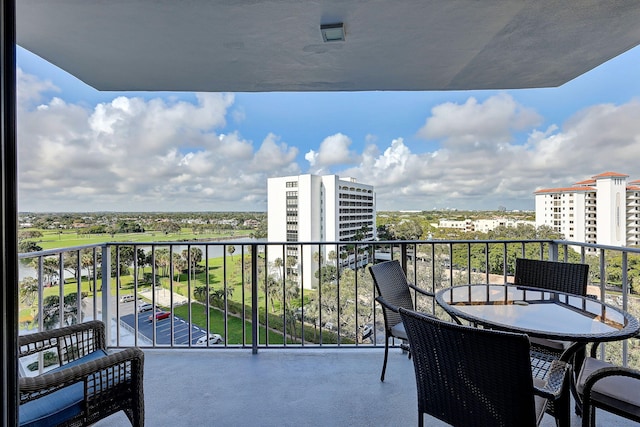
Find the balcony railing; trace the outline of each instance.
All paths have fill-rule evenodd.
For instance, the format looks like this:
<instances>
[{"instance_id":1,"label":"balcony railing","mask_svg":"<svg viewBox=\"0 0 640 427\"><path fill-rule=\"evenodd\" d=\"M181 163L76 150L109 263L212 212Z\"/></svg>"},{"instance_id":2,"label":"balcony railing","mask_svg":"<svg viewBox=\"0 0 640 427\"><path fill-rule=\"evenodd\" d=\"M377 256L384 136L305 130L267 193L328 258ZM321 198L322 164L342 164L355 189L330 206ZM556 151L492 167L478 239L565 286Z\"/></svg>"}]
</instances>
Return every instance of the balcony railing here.
<instances>
[{"instance_id":1,"label":"balcony railing","mask_svg":"<svg viewBox=\"0 0 640 427\"><path fill-rule=\"evenodd\" d=\"M256 352L262 348L375 347L384 346L383 316L374 299L374 286L366 265L394 258L401 262L410 281L429 291L464 283L511 283L517 257L590 263L590 293L640 317L640 301L630 290L640 277L633 268L640 268L640 249L552 240L427 240L423 241L295 242L231 241L227 242L111 243L50 250L20 255L20 320L23 334L96 318L108 322L108 341L112 347L197 348L246 348ZM604 345L601 356L640 368L640 350L636 339ZM433 314L443 315L432 299L415 295L417 308Z\"/></svg>"}]
</instances>

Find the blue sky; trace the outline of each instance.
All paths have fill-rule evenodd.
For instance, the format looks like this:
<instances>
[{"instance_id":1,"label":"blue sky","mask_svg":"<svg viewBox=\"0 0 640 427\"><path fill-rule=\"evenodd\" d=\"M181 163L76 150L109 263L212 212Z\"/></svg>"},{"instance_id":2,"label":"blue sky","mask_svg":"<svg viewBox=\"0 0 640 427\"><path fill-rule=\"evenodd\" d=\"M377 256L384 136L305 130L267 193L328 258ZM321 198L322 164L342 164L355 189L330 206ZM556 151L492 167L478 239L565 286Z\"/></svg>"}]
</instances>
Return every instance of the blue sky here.
<instances>
[{"instance_id":1,"label":"blue sky","mask_svg":"<svg viewBox=\"0 0 640 427\"><path fill-rule=\"evenodd\" d=\"M19 211L266 211L266 178L301 173L335 174L352 177L376 187L378 210L483 209L533 209L535 189L566 186L608 170L628 174L631 180L640 179L640 48L635 48L558 88L498 91L313 93L237 93L99 92L29 52L18 47Z\"/></svg>"}]
</instances>

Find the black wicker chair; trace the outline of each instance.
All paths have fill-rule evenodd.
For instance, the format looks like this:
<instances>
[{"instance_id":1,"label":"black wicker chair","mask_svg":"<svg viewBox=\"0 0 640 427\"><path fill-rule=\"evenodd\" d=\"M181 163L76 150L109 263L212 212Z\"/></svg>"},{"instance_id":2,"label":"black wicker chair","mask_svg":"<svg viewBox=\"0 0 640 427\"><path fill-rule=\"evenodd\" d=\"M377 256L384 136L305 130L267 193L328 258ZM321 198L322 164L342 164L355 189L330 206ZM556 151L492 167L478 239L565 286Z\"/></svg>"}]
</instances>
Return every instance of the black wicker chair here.
<instances>
[{"instance_id":1,"label":"black wicker chair","mask_svg":"<svg viewBox=\"0 0 640 427\"><path fill-rule=\"evenodd\" d=\"M514 282L515 285L528 286L570 293L582 296L587 296L588 272L590 267L586 264L570 263L517 258ZM532 357L544 360L551 358L557 358L572 344L569 342L531 337ZM575 355L574 364L577 373L585 356L584 351L580 351ZM545 370L541 369L539 374L544 376Z\"/></svg>"},{"instance_id":2,"label":"black wicker chair","mask_svg":"<svg viewBox=\"0 0 640 427\"><path fill-rule=\"evenodd\" d=\"M86 426L121 410L125 412L134 427L144 426L143 368L144 354L139 348L130 348L110 354L106 353L105 325L98 320L19 337L19 355L21 362L26 360L26 367L38 369L37 364L52 359L59 366L35 376L21 376L19 380L19 410L20 426Z\"/></svg>"},{"instance_id":3,"label":"black wicker chair","mask_svg":"<svg viewBox=\"0 0 640 427\"><path fill-rule=\"evenodd\" d=\"M577 379L577 390L582 399L582 427L596 426L595 417L595 408L599 408L634 421L640 422L640 395L637 391L640 387L640 371L611 364L595 358L597 345L594 345L591 350L591 357L585 359Z\"/></svg>"},{"instance_id":4,"label":"black wicker chair","mask_svg":"<svg viewBox=\"0 0 640 427\"><path fill-rule=\"evenodd\" d=\"M564 292L583 296L587 296L588 274L589 268L588 264L573 263L517 258L514 281L514 285L528 286ZM552 361L559 358L572 343L567 341L561 341L534 337L530 337L531 349L530 355L534 377L543 379L547 374ZM579 349L573 357L572 362L575 375L579 371L585 357L585 349ZM550 400L546 411L557 416L554 402ZM580 412L579 405L575 411Z\"/></svg>"},{"instance_id":5,"label":"black wicker chair","mask_svg":"<svg viewBox=\"0 0 640 427\"><path fill-rule=\"evenodd\" d=\"M375 299L382 305L385 328L385 353L382 371L380 379L384 381L388 356L389 344L389 338L396 338L402 340L401 348L409 352L409 357L411 357L410 348L406 343L407 339L406 333L400 316L397 310L401 307L412 310L415 309L414 303L411 294L411 289L423 295L433 298L433 293L425 291L409 283L400 263L396 260L392 260L373 265L369 267L378 295Z\"/></svg>"},{"instance_id":6,"label":"black wicker chair","mask_svg":"<svg viewBox=\"0 0 640 427\"><path fill-rule=\"evenodd\" d=\"M544 415L547 399L557 400L562 393L567 394L567 366L556 360L546 381L533 379L529 359L529 341L526 335L477 328L449 323L427 315L400 308L399 312L405 326L412 352L417 388L419 427L424 425L424 414L428 414L454 426L537 426Z\"/></svg>"},{"instance_id":7,"label":"black wicker chair","mask_svg":"<svg viewBox=\"0 0 640 427\"><path fill-rule=\"evenodd\" d=\"M553 290L585 296L587 295L587 290L589 266L587 264L573 263L517 258L514 281L515 285L529 286Z\"/></svg>"}]
</instances>

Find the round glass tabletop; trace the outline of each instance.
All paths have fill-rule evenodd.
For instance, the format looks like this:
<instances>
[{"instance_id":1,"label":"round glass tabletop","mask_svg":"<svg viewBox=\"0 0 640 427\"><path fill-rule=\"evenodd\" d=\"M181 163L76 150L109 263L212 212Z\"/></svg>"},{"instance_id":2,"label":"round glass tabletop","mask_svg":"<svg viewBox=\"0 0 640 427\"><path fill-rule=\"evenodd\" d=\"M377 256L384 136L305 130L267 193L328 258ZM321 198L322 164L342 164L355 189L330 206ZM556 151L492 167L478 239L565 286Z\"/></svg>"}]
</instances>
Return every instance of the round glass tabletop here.
<instances>
[{"instance_id":1,"label":"round glass tabletop","mask_svg":"<svg viewBox=\"0 0 640 427\"><path fill-rule=\"evenodd\" d=\"M537 337L582 342L598 342L620 340L636 335L640 328L638 320L626 312L596 299L549 290L510 285L473 284L457 286L441 290L436 293L436 300L450 315L491 328L525 333Z\"/></svg>"}]
</instances>

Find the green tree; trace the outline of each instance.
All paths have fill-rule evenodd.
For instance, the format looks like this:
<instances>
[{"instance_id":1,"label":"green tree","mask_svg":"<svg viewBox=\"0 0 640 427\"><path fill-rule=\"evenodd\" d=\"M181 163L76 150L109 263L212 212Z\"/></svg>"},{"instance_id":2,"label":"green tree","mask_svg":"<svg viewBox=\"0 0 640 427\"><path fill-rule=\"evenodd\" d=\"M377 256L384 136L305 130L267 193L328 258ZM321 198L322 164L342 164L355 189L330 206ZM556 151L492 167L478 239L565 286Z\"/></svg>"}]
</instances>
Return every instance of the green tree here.
<instances>
[{"instance_id":1,"label":"green tree","mask_svg":"<svg viewBox=\"0 0 640 427\"><path fill-rule=\"evenodd\" d=\"M228 245L226 250L227 250L228 253L232 258L233 261L233 254L235 253L236 249L234 245Z\"/></svg>"},{"instance_id":2,"label":"green tree","mask_svg":"<svg viewBox=\"0 0 640 427\"><path fill-rule=\"evenodd\" d=\"M23 240L18 243L18 252L21 253L37 252L43 250L41 249L43 248L33 241L27 240Z\"/></svg>"},{"instance_id":3,"label":"green tree","mask_svg":"<svg viewBox=\"0 0 640 427\"><path fill-rule=\"evenodd\" d=\"M19 295L20 301L24 306L29 307L32 317L35 317L37 310L36 302L38 298L39 287L38 283L36 279L32 277L26 277L21 281L19 283Z\"/></svg>"},{"instance_id":4,"label":"green tree","mask_svg":"<svg viewBox=\"0 0 640 427\"><path fill-rule=\"evenodd\" d=\"M66 326L82 322L82 309L78 317L77 302L77 293L72 293L64 296L63 301L63 319L60 319L60 300L59 295L51 295L44 298L42 312L44 329L47 330L62 326ZM84 292L81 296L81 310L85 305L85 300L86 295Z\"/></svg>"},{"instance_id":5,"label":"green tree","mask_svg":"<svg viewBox=\"0 0 640 427\"><path fill-rule=\"evenodd\" d=\"M392 229L392 234L395 240L421 240L423 233L423 229L417 221L410 219L405 219L396 224Z\"/></svg>"}]
</instances>

